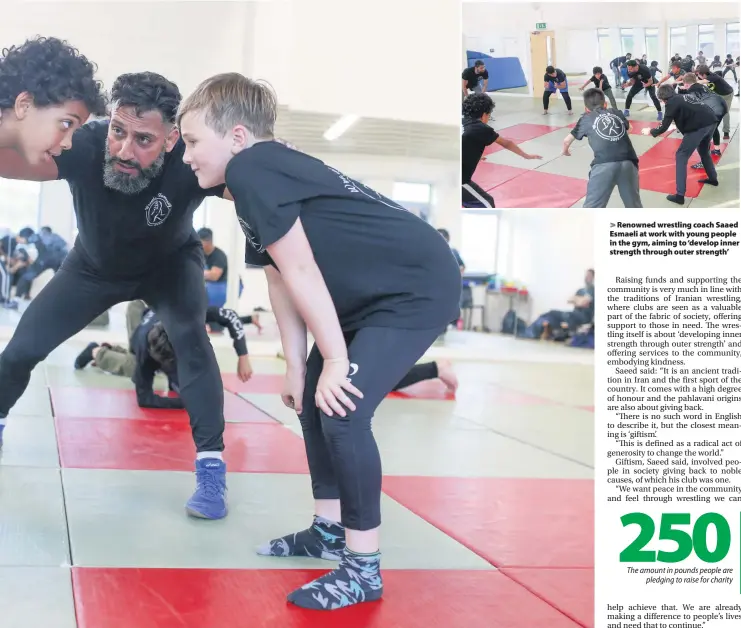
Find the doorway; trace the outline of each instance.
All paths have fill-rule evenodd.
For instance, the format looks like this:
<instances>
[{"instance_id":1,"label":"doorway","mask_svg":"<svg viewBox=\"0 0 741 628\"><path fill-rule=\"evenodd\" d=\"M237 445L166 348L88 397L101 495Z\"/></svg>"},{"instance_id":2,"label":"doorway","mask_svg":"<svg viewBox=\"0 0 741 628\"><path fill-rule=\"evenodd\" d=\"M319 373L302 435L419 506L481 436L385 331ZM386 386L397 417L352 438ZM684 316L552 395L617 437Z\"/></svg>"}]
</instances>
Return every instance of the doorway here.
<instances>
[{"instance_id":1,"label":"doorway","mask_svg":"<svg viewBox=\"0 0 741 628\"><path fill-rule=\"evenodd\" d=\"M530 33L531 73L531 82L534 94L538 93L543 82L542 78L545 73L545 68L549 65L556 67L556 55L555 36L554 31L539 31Z\"/></svg>"}]
</instances>

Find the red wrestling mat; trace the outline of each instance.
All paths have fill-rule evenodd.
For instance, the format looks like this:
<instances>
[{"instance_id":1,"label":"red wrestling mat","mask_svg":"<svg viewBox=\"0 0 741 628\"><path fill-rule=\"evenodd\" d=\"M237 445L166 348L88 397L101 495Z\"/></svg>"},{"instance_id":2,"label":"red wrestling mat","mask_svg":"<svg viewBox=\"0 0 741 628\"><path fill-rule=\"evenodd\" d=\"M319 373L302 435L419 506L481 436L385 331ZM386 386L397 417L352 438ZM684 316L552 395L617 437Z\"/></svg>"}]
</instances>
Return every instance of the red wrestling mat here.
<instances>
[{"instance_id":1,"label":"red wrestling mat","mask_svg":"<svg viewBox=\"0 0 741 628\"><path fill-rule=\"evenodd\" d=\"M675 155L682 141L680 138L669 138L661 141L655 146L650 149L639 158L639 166L640 188L661 193L672 194L676 193ZM707 177L705 169L691 169L692 164L700 162L699 154L695 151L689 159L687 170L687 187L685 196L689 198L696 198L700 193L703 187L698 181ZM729 144L723 141L720 148L722 154L726 151ZM713 157L713 162L717 165L723 155Z\"/></svg>"},{"instance_id":2,"label":"red wrestling mat","mask_svg":"<svg viewBox=\"0 0 741 628\"><path fill-rule=\"evenodd\" d=\"M61 467L68 468L171 471L193 471L196 452L189 423L182 420L141 420L131 421L109 418L55 418ZM227 423L224 436L225 446L224 458L229 472L290 473L301 474L308 473L304 444L302 439L275 421L273 424L255 423Z\"/></svg>"},{"instance_id":3,"label":"red wrestling mat","mask_svg":"<svg viewBox=\"0 0 741 628\"><path fill-rule=\"evenodd\" d=\"M579 625L504 575L495 571L417 570L388 570L384 572L384 596L382 600L330 612L307 611L286 602L286 594L323 574L320 570L275 569L267 570L147 569L75 568L71 570L77 619L80 628L357 628L426 628L430 626L472 628L575 628Z\"/></svg>"},{"instance_id":4,"label":"red wrestling mat","mask_svg":"<svg viewBox=\"0 0 741 628\"><path fill-rule=\"evenodd\" d=\"M563 128L562 126L541 125L535 124L523 123L496 130L501 136L519 143L538 138Z\"/></svg>"},{"instance_id":5,"label":"red wrestling mat","mask_svg":"<svg viewBox=\"0 0 741 628\"><path fill-rule=\"evenodd\" d=\"M563 568L594 568L594 484L591 480L501 478L460 478L385 476L383 480L383 492L487 560L496 567Z\"/></svg>"},{"instance_id":6,"label":"red wrestling mat","mask_svg":"<svg viewBox=\"0 0 741 628\"><path fill-rule=\"evenodd\" d=\"M497 208L569 208L586 195L587 181L561 175L551 174L534 170L525 170L518 176L487 190L494 197ZM497 165L491 164L496 168L507 167Z\"/></svg>"},{"instance_id":7,"label":"red wrestling mat","mask_svg":"<svg viewBox=\"0 0 741 628\"><path fill-rule=\"evenodd\" d=\"M111 418L122 419L177 420L188 422L188 416L185 410L156 409L140 408L137 402L135 391L131 390L86 388L76 387L52 387L50 391L54 416L65 418ZM230 422L275 423L274 419L243 399L229 392L224 393L224 410L225 420Z\"/></svg>"},{"instance_id":8,"label":"red wrestling mat","mask_svg":"<svg viewBox=\"0 0 741 628\"><path fill-rule=\"evenodd\" d=\"M391 392L387 398L415 399L438 400L455 400L455 396L445 385L442 381L437 379L423 381L395 392Z\"/></svg>"},{"instance_id":9,"label":"red wrestling mat","mask_svg":"<svg viewBox=\"0 0 741 628\"><path fill-rule=\"evenodd\" d=\"M478 165L472 179L477 184L483 189L490 193L493 188L518 177L528 172L528 170L511 166L490 163L482 160ZM495 196L495 204L499 205L497 198Z\"/></svg>"},{"instance_id":10,"label":"red wrestling mat","mask_svg":"<svg viewBox=\"0 0 741 628\"><path fill-rule=\"evenodd\" d=\"M594 628L594 569L503 569L502 573L509 577L581 625L587 628Z\"/></svg>"}]
</instances>

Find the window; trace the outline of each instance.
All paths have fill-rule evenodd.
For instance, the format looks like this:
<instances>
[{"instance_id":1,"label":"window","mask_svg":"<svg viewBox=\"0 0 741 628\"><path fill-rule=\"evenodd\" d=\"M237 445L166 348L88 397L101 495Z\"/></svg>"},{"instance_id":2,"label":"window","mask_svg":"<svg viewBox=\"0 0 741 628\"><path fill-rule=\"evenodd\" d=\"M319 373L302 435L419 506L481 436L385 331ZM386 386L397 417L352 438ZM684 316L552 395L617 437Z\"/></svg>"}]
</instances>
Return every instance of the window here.
<instances>
[{"instance_id":1,"label":"window","mask_svg":"<svg viewBox=\"0 0 741 628\"><path fill-rule=\"evenodd\" d=\"M476 273L494 273L496 269L497 255L497 240L498 214L490 210L461 210L461 246L460 253L466 266L466 271Z\"/></svg>"},{"instance_id":2,"label":"window","mask_svg":"<svg viewBox=\"0 0 741 628\"><path fill-rule=\"evenodd\" d=\"M686 27L670 27L670 51L671 49L670 57L676 53L683 57L690 53L686 52L687 46L687 31Z\"/></svg>"},{"instance_id":3,"label":"window","mask_svg":"<svg viewBox=\"0 0 741 628\"><path fill-rule=\"evenodd\" d=\"M621 52L623 56L627 53L631 53L635 59L637 53L634 49L633 28L621 28L620 30L621 48Z\"/></svg>"},{"instance_id":4,"label":"window","mask_svg":"<svg viewBox=\"0 0 741 628\"><path fill-rule=\"evenodd\" d=\"M429 220L432 198L432 185L423 183L394 182L393 185L391 198L395 201L422 218L427 221Z\"/></svg>"},{"instance_id":5,"label":"window","mask_svg":"<svg viewBox=\"0 0 741 628\"><path fill-rule=\"evenodd\" d=\"M732 55L734 59L739 55L739 22L734 23L728 23L726 26L726 53ZM723 55L720 56L723 60Z\"/></svg>"},{"instance_id":6,"label":"window","mask_svg":"<svg viewBox=\"0 0 741 628\"><path fill-rule=\"evenodd\" d=\"M650 62L655 60L659 62L659 67L662 68L664 64L663 55L660 55L659 46L659 29L655 28L645 28L645 50L649 64Z\"/></svg>"},{"instance_id":7,"label":"window","mask_svg":"<svg viewBox=\"0 0 741 628\"><path fill-rule=\"evenodd\" d=\"M611 53L609 29L597 29L599 64L603 69L609 67L609 64L613 57Z\"/></svg>"},{"instance_id":8,"label":"window","mask_svg":"<svg viewBox=\"0 0 741 628\"><path fill-rule=\"evenodd\" d=\"M196 231L202 228L207 226L207 202L208 201L204 200L195 211L193 215L193 226Z\"/></svg>"},{"instance_id":9,"label":"window","mask_svg":"<svg viewBox=\"0 0 741 628\"><path fill-rule=\"evenodd\" d=\"M698 30L698 51L702 51L709 60L712 60L715 53L715 40L714 25L699 25Z\"/></svg>"},{"instance_id":10,"label":"window","mask_svg":"<svg viewBox=\"0 0 741 628\"><path fill-rule=\"evenodd\" d=\"M39 227L39 221L40 183L28 181L6 179L0 178L0 227L7 228L16 233L21 229L28 226L35 229Z\"/></svg>"}]
</instances>

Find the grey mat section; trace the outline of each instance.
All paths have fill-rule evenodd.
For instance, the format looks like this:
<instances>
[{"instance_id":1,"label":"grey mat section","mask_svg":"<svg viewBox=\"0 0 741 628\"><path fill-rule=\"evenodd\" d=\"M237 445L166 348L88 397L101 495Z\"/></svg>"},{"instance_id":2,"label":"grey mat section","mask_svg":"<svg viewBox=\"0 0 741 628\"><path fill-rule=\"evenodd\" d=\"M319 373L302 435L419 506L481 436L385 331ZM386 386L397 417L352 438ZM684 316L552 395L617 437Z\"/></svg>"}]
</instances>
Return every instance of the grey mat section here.
<instances>
[{"instance_id":1,"label":"grey mat section","mask_svg":"<svg viewBox=\"0 0 741 628\"><path fill-rule=\"evenodd\" d=\"M77 628L71 581L70 568L16 567L0 567L0 627L5 628Z\"/></svg>"}]
</instances>

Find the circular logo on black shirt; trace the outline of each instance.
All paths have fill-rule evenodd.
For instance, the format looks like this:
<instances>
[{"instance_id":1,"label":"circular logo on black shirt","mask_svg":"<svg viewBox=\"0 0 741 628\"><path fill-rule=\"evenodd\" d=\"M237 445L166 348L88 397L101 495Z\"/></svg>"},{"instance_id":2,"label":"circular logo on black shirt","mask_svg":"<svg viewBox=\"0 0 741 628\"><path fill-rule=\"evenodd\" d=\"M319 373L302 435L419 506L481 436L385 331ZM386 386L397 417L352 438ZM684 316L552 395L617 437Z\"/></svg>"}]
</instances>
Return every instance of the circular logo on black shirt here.
<instances>
[{"instance_id":1,"label":"circular logo on black shirt","mask_svg":"<svg viewBox=\"0 0 741 628\"><path fill-rule=\"evenodd\" d=\"M147 224L152 227L162 225L170 214L172 209L172 205L164 195L160 193L150 201L145 210Z\"/></svg>"},{"instance_id":2,"label":"circular logo on black shirt","mask_svg":"<svg viewBox=\"0 0 741 628\"><path fill-rule=\"evenodd\" d=\"M609 141L618 141L626 134L627 130L625 125L620 117L609 112L605 112L597 117L594 123L593 127L598 136Z\"/></svg>"}]
</instances>

